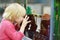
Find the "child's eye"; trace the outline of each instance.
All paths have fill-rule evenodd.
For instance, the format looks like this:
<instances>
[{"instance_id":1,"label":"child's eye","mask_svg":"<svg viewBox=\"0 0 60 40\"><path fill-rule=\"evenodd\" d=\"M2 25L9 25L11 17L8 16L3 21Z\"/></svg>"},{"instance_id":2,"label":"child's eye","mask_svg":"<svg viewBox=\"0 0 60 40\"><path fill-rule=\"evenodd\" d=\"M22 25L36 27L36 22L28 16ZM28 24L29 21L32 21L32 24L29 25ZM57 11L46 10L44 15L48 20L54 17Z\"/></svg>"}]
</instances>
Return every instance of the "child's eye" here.
<instances>
[{"instance_id":1,"label":"child's eye","mask_svg":"<svg viewBox=\"0 0 60 40\"><path fill-rule=\"evenodd\" d=\"M24 15L23 17L24 19L26 15Z\"/></svg>"},{"instance_id":2,"label":"child's eye","mask_svg":"<svg viewBox=\"0 0 60 40\"><path fill-rule=\"evenodd\" d=\"M22 17L25 18L25 16Z\"/></svg>"}]
</instances>

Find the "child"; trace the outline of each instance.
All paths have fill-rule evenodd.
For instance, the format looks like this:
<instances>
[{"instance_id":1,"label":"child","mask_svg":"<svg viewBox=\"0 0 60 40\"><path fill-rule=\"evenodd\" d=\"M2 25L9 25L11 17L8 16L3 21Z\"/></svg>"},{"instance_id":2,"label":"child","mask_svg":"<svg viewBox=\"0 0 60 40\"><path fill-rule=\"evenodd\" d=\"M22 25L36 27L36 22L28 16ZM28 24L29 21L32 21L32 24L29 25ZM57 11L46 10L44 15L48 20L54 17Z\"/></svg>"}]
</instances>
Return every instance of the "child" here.
<instances>
[{"instance_id":1,"label":"child","mask_svg":"<svg viewBox=\"0 0 60 40\"><path fill-rule=\"evenodd\" d=\"M22 39L24 36L23 32L24 34L24 30L26 26L29 22L32 22L30 21L26 21L30 18L24 15L26 15L26 9L25 11L24 7L21 6L21 5L17 3L14 3L12 4L6 8L4 12L2 18L3 16L3 18L0 24L0 40L22 40ZM17 27L20 29L18 30L15 29L16 27L15 25L17 24ZM20 25L22 21L22 25L20 27ZM24 18L24 16L25 16L25 17Z\"/></svg>"}]
</instances>

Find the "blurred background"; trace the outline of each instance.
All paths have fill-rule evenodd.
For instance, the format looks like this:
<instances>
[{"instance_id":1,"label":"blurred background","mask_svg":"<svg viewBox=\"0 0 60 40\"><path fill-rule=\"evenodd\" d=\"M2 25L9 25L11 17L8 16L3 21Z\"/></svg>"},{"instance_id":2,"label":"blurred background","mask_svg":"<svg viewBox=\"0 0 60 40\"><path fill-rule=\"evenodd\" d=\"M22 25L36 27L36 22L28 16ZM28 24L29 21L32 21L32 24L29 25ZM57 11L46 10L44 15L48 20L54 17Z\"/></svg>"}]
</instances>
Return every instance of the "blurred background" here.
<instances>
[{"instance_id":1,"label":"blurred background","mask_svg":"<svg viewBox=\"0 0 60 40\"><path fill-rule=\"evenodd\" d=\"M9 4L14 3L18 3L25 7L27 15L31 18L28 19L32 21L32 22L28 24L26 28L25 29L25 33L24 31L25 36L26 36L31 39L34 40L49 40L50 34L50 22L51 8L51 0L0 0L0 22L2 19L2 15L5 9Z\"/></svg>"}]
</instances>

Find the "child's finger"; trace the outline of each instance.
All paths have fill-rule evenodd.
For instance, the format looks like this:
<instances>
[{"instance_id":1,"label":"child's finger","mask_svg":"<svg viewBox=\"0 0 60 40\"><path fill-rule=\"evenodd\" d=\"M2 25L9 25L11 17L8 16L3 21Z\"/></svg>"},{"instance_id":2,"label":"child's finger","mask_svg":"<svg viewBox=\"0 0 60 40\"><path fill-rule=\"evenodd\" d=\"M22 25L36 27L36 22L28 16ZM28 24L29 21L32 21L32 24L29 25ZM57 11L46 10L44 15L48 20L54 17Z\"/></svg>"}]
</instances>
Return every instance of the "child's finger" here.
<instances>
[{"instance_id":1,"label":"child's finger","mask_svg":"<svg viewBox=\"0 0 60 40\"><path fill-rule=\"evenodd\" d=\"M26 20L30 19L29 18L28 16Z\"/></svg>"},{"instance_id":2,"label":"child's finger","mask_svg":"<svg viewBox=\"0 0 60 40\"><path fill-rule=\"evenodd\" d=\"M28 23L32 22L30 21L26 22Z\"/></svg>"},{"instance_id":3,"label":"child's finger","mask_svg":"<svg viewBox=\"0 0 60 40\"><path fill-rule=\"evenodd\" d=\"M27 14L25 17L26 20L27 16Z\"/></svg>"}]
</instances>

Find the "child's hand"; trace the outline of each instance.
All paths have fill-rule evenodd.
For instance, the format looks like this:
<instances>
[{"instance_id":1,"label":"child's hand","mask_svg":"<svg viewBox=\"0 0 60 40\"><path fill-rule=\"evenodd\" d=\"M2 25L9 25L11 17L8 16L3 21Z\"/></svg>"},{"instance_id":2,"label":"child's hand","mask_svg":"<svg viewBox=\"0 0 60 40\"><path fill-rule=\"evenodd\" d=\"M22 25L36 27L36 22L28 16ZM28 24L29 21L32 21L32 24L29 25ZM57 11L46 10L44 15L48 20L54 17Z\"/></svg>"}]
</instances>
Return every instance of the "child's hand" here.
<instances>
[{"instance_id":1,"label":"child's hand","mask_svg":"<svg viewBox=\"0 0 60 40\"><path fill-rule=\"evenodd\" d=\"M32 21L28 21L29 17L27 17L27 14L23 20L20 31L23 32L24 32L24 30L27 24L31 22Z\"/></svg>"},{"instance_id":2,"label":"child's hand","mask_svg":"<svg viewBox=\"0 0 60 40\"><path fill-rule=\"evenodd\" d=\"M32 21L28 21L29 17L27 17L27 14L23 20L22 25L22 26L26 27L27 24L31 22Z\"/></svg>"}]
</instances>

